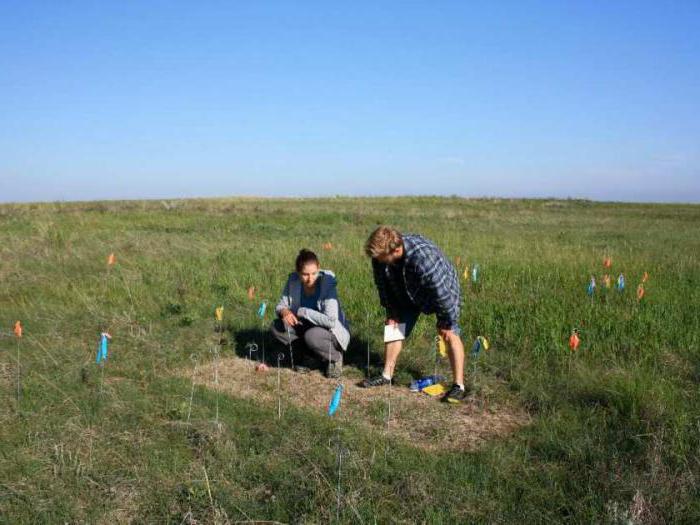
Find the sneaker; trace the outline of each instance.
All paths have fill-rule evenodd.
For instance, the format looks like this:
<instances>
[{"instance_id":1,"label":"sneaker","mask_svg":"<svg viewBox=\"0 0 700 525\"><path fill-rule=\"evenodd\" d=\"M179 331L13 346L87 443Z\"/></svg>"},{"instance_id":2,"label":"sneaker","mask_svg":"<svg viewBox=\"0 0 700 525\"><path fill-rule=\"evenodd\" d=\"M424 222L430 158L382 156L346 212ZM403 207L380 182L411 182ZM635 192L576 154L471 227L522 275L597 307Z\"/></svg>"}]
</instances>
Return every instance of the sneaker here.
<instances>
[{"instance_id":1,"label":"sneaker","mask_svg":"<svg viewBox=\"0 0 700 525\"><path fill-rule=\"evenodd\" d=\"M310 372L311 368L305 364L296 364L294 367L294 371L301 374L306 374Z\"/></svg>"},{"instance_id":2,"label":"sneaker","mask_svg":"<svg viewBox=\"0 0 700 525\"><path fill-rule=\"evenodd\" d=\"M387 379L381 374L371 378L364 379L360 385L361 386L366 388L371 387L376 387L386 385L391 383L391 380Z\"/></svg>"},{"instance_id":3,"label":"sneaker","mask_svg":"<svg viewBox=\"0 0 700 525\"><path fill-rule=\"evenodd\" d=\"M326 377L336 379L341 377L342 373L342 368L343 364L341 360L334 362L328 362L326 369Z\"/></svg>"},{"instance_id":4,"label":"sneaker","mask_svg":"<svg viewBox=\"0 0 700 525\"><path fill-rule=\"evenodd\" d=\"M304 374L309 373L313 368L318 368L319 362L307 356L305 356L301 359L301 363L295 364L294 369L297 373Z\"/></svg>"},{"instance_id":5,"label":"sneaker","mask_svg":"<svg viewBox=\"0 0 700 525\"><path fill-rule=\"evenodd\" d=\"M462 402L466 398L467 394L466 389L461 389L459 385L453 384L449 391L445 393L441 400L444 402L456 404Z\"/></svg>"}]
</instances>

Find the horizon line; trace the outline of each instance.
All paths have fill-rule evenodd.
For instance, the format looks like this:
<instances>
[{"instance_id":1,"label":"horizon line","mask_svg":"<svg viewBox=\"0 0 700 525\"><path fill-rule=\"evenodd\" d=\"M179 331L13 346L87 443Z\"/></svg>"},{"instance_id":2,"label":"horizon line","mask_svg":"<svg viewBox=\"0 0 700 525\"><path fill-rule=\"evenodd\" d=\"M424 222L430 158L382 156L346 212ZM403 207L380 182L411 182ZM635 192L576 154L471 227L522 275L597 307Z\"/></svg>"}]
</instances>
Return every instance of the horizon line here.
<instances>
[{"instance_id":1,"label":"horizon line","mask_svg":"<svg viewBox=\"0 0 700 525\"><path fill-rule=\"evenodd\" d=\"M61 199L30 201L0 201L0 206L21 206L45 204L77 204L126 202L130 203L141 202L183 201L198 200L234 200L289 201L347 199L351 200L370 199L378 200L387 199L409 199L422 198L483 201L483 200L498 201L543 201L584 202L598 204L614 204L685 205L695 206L700 205L700 201L677 201L599 200L586 197L556 197L552 196L542 197L528 196L510 197L490 195L475 196L426 194L368 195L334 194L330 195L301 195L275 196L240 194L241 195L169 197L121 198L108 198L65 200Z\"/></svg>"}]
</instances>

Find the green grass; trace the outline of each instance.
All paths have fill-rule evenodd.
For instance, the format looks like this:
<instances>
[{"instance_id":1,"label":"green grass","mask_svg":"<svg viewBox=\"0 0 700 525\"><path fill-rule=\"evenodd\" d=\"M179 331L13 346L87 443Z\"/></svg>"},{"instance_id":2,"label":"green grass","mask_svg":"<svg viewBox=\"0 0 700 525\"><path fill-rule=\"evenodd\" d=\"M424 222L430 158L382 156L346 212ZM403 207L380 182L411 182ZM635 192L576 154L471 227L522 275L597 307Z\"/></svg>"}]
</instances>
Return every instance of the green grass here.
<instances>
[{"instance_id":1,"label":"green grass","mask_svg":"<svg viewBox=\"0 0 700 525\"><path fill-rule=\"evenodd\" d=\"M242 199L13 205L0 205L0 382L3 397L0 414L0 522L178 523L259 520L318 523L336 521L338 442L344 448L339 521L363 523L543 523L692 523L700 521L700 262L700 207L687 205L607 204L582 201L423 198L279 200ZM190 355L211 360L213 310L224 303L228 343L222 353L230 357L261 329L255 313L259 299L275 302L299 248L311 247L338 276L340 297L352 322L353 344L350 351L360 362L368 340L375 354L380 349L381 313L362 245L371 230L382 222L434 239L450 257L482 266L480 286L464 285L463 329L468 347L475 336L486 335L493 347L480 361L477 394L518 404L530 413L533 422L516 433L483 444L477 451L429 452L383 434L367 434L363 425L340 425L314 410L291 406L279 423L273 407L238 397L220 396L221 432L214 428L215 392L197 386L191 424L185 425L191 385L180 373L191 368ZM398 378L406 382L415 373L430 372L433 319L422 319L399 362ZM7 335L16 319L23 321L21 413L16 402L16 341ZM99 331L106 329L114 335L103 386L94 358ZM612 276L626 274L626 293L602 290L602 258L613 256ZM634 292L644 270L651 274L643 301L637 302ZM582 343L577 353L568 351L567 340L573 327L580 329ZM599 288L592 300L585 293L591 273L598 277ZM117 255L117 265L108 273L105 262L110 251ZM245 298L250 285L258 288L255 304ZM329 240L335 247L329 252L320 247Z\"/></svg>"}]
</instances>

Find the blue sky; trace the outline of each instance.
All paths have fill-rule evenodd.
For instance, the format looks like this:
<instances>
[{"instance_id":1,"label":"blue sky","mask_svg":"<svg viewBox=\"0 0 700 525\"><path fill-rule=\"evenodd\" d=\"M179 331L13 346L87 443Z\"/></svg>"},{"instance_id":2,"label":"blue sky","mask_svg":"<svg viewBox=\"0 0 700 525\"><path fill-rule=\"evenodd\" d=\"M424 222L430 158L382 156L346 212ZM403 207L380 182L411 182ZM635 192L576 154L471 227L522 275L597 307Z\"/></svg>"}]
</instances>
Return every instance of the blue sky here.
<instances>
[{"instance_id":1,"label":"blue sky","mask_svg":"<svg viewBox=\"0 0 700 525\"><path fill-rule=\"evenodd\" d=\"M179 2L175 1L43 2L4 0L0 5L0 202L242 195L293 196L431 194L518 197L572 197L602 200L700 202L700 2L374 2Z\"/></svg>"}]
</instances>

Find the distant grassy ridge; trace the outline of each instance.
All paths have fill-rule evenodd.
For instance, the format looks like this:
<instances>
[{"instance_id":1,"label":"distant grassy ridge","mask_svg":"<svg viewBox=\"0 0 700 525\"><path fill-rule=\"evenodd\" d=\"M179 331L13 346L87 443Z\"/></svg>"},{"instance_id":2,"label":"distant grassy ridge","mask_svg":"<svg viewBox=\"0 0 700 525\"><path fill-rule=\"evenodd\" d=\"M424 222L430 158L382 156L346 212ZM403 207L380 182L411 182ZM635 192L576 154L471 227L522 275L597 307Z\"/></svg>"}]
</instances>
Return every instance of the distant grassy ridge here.
<instances>
[{"instance_id":1,"label":"distant grassy ridge","mask_svg":"<svg viewBox=\"0 0 700 525\"><path fill-rule=\"evenodd\" d=\"M431 197L343 198L320 199L212 199L0 205L0 456L0 523L221 522L255 519L286 522L575 523L692 523L700 521L700 206L604 203L573 200L464 199ZM476 263L482 268L477 286L463 280L462 328L467 349L477 334L487 336L493 348L479 359L476 378L469 376L475 400L498 406L514 404L529 412L532 422L514 435L491 441L475 451L430 452L388 435L366 433L364 425L339 424L315 410L291 407L279 423L268 405L237 396L219 395L220 431L214 427L215 391L196 385L190 425L186 422L192 384L180 372L192 367L192 355L205 365L220 337L212 331L214 307L225 305L224 356L242 355L247 341L260 341L264 325L254 315L260 300L275 303L300 247L312 248L338 276L340 297L352 323L351 377L359 377L368 342L375 367L380 361L382 314L362 246L371 229L385 223L432 238L460 268ZM413 375L432 372L433 319L422 319L399 361L396 380L405 385ZM16 340L8 335L16 319L23 321L21 415L16 402ZM103 382L93 358L101 330L114 336ZM611 280L623 272L628 282L625 293L604 289L602 259L612 256ZM581 347L574 354L566 343L572 328L580 329ZM343 449L340 508L337 504L337 449ZM645 270L651 275L640 302L634 293ZM591 274L599 284L592 299L585 294ZM118 264L108 270L105 257L114 251ZM246 299L248 286L256 286L255 301Z\"/></svg>"}]
</instances>

